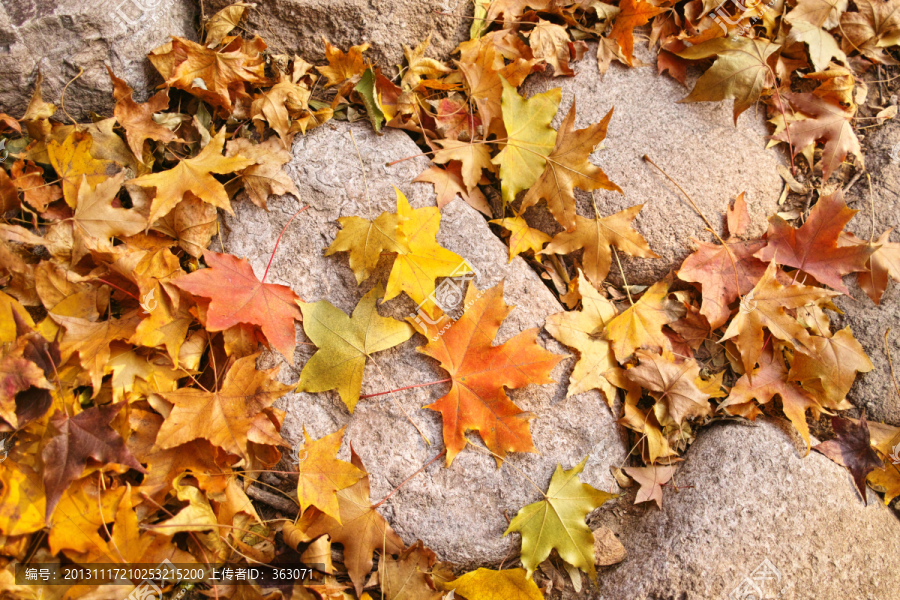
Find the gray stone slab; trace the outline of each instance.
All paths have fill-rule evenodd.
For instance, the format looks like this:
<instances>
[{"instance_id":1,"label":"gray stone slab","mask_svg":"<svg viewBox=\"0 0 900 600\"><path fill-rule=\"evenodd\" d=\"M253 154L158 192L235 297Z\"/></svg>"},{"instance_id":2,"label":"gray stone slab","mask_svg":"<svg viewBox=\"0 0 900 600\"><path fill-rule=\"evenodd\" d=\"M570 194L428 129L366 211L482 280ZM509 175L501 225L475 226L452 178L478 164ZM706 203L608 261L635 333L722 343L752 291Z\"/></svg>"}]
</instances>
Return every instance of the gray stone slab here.
<instances>
[{"instance_id":1,"label":"gray stone slab","mask_svg":"<svg viewBox=\"0 0 900 600\"><path fill-rule=\"evenodd\" d=\"M437 462L406 484L382 506L384 514L407 544L421 538L443 560L470 567L499 562L516 554L518 536L502 537L509 516L541 496L511 465L515 466L545 489L558 462L568 469L590 455L582 480L607 491L616 490L608 466L621 463L626 449L612 415L599 393L591 392L565 399L566 384L575 360L564 360L551 374L558 384L512 390L508 395L520 407L537 415L531 426L535 445L541 454L515 454L500 471L491 455L469 448L460 453L450 469ZM339 229L337 217L395 212L394 184L404 191L413 207L435 206L432 185L411 182L429 163L422 157L387 168L384 163L420 152L407 134L393 129L377 137L366 124L352 126L366 169L367 185L345 123L330 123L295 141L292 160L286 167L310 209L299 215L284 235L267 281L287 284L307 302L325 298L348 314L377 278L386 282L388 259L383 260L373 279L358 287L345 254L322 256ZM372 500L379 500L443 449L440 414L421 408L447 393L448 383L360 401L351 416L335 392L288 394L278 405L289 412L282 433L292 443L302 439L303 424L315 439L347 425L342 456L346 459L351 442L371 474ZM479 287L484 289L505 280L505 302L517 306L501 327L496 342L501 343L524 329L543 326L546 316L562 310L555 297L521 258L508 263L507 247L491 233L483 217L459 199L444 207L438 243L466 258L480 273ZM227 218L223 233L226 251L249 259L257 275L261 275L281 228L300 205L295 198L287 197L269 200L269 214L246 201L235 202L235 218ZM365 371L362 394L444 379L446 374L435 361L415 351L426 339L418 335L403 345L376 355ZM298 369L282 366L281 381L293 383L299 380L299 369L316 348L300 344L295 356ZM404 295L381 306L380 313L401 318L411 313L415 305ZM538 341L552 352L568 355L568 351L543 332ZM400 404L433 443L428 447L395 403ZM284 360L272 353L261 361L267 368ZM298 326L298 341L308 341ZM482 444L474 433L469 440Z\"/></svg>"}]
</instances>

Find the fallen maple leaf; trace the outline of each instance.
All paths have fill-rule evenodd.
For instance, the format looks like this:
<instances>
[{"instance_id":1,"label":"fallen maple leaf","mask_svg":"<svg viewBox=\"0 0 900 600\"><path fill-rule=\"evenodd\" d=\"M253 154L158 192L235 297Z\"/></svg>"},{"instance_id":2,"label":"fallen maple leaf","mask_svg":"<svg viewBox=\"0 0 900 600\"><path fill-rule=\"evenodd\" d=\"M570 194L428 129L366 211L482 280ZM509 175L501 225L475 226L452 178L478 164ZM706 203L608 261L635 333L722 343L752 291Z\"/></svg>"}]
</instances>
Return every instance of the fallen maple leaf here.
<instances>
[{"instance_id":1,"label":"fallen maple leaf","mask_svg":"<svg viewBox=\"0 0 900 600\"><path fill-rule=\"evenodd\" d=\"M570 46L571 42L567 28L538 17L538 21L530 32L524 34L529 40L531 48L535 58L543 60L554 68L554 76L574 76L574 72L569 65L570 57Z\"/></svg>"},{"instance_id":2,"label":"fallen maple leaf","mask_svg":"<svg viewBox=\"0 0 900 600\"><path fill-rule=\"evenodd\" d=\"M445 164L453 159L461 162L461 175L467 189L473 189L482 178L483 171L495 172L497 167L491 162L490 147L486 144L468 143L455 140L446 139L434 141L443 149L436 151L431 161L437 164Z\"/></svg>"},{"instance_id":3,"label":"fallen maple leaf","mask_svg":"<svg viewBox=\"0 0 900 600\"><path fill-rule=\"evenodd\" d=\"M520 85L531 71L536 61L532 59L518 58L503 67L503 58L491 43L481 47L475 62L460 60L459 67L469 87L469 97L473 99L477 107L484 133L495 133L500 136L504 133L502 99L504 88L504 80L514 87ZM554 143L550 140L550 147Z\"/></svg>"},{"instance_id":4,"label":"fallen maple leaf","mask_svg":"<svg viewBox=\"0 0 900 600\"><path fill-rule=\"evenodd\" d=\"M3 491L0 501L0 533L9 536L18 536L40 531L45 525L46 501L40 473L28 465L16 463L12 458L8 457L9 462L0 472L0 487Z\"/></svg>"},{"instance_id":5,"label":"fallen maple leaf","mask_svg":"<svg viewBox=\"0 0 900 600\"><path fill-rule=\"evenodd\" d=\"M507 138L501 151L491 161L499 167L503 200L507 206L513 202L520 191L529 189L538 180L546 165L546 156L550 154L554 147L557 135L550 125L557 111L562 91L558 88L525 99L519 95L516 88L501 77L503 91L501 104L503 119L507 132Z\"/></svg>"},{"instance_id":6,"label":"fallen maple leaf","mask_svg":"<svg viewBox=\"0 0 900 600\"><path fill-rule=\"evenodd\" d=\"M49 527L48 543L51 553L55 555L64 550L70 550L78 553L82 560L93 562L105 559L114 552L107 542L99 533L105 524L114 520L117 506L127 489L124 485L114 489L103 490L96 477L85 477L67 488L58 503L52 514L52 519L47 519Z\"/></svg>"},{"instance_id":7,"label":"fallen maple leaf","mask_svg":"<svg viewBox=\"0 0 900 600\"><path fill-rule=\"evenodd\" d=\"M639 204L609 216L601 218L598 213L593 220L574 214L574 230L561 232L555 236L541 253L546 254L566 254L580 249L584 250L583 260L584 273L595 286L599 287L608 274L612 261L612 252L611 247L615 247L632 256L647 258L660 258L650 248L645 239L630 226L643 206Z\"/></svg>"},{"instance_id":8,"label":"fallen maple leaf","mask_svg":"<svg viewBox=\"0 0 900 600\"><path fill-rule=\"evenodd\" d=\"M536 343L538 328L525 330L499 346L490 345L502 322L512 310L503 300L503 282L483 293L470 284L465 297L466 311L439 336L437 326L444 324L446 317L427 327L420 320L408 319L420 333L428 337L429 343L417 351L439 361L453 379L450 391L438 401L425 407L442 413L444 439L447 450L447 466L451 464L454 458L467 444L465 433L469 430L478 430L488 449L501 459L509 452L535 452L528 422L534 415L521 411L506 395L504 388L515 389L532 384L538 385L552 383L549 373L563 357L549 352Z\"/></svg>"},{"instance_id":9,"label":"fallen maple leaf","mask_svg":"<svg viewBox=\"0 0 900 600\"><path fill-rule=\"evenodd\" d=\"M624 471L637 482L640 486L634 502L636 504L644 502L655 501L660 509L662 509L662 485L666 484L672 477L676 471L676 467L672 466L649 466L647 467L624 467Z\"/></svg>"},{"instance_id":10,"label":"fallen maple leaf","mask_svg":"<svg viewBox=\"0 0 900 600\"><path fill-rule=\"evenodd\" d=\"M420 309L433 316L439 309L435 302L435 280L439 277L454 277L472 273L471 267L461 256L440 246L436 240L441 218L440 210L435 207L427 207L412 209L407 199L399 189L395 188L399 221L398 229L401 248L396 257L385 290L385 302L404 292L415 302Z\"/></svg>"},{"instance_id":11,"label":"fallen maple leaf","mask_svg":"<svg viewBox=\"0 0 900 600\"><path fill-rule=\"evenodd\" d=\"M777 394L781 399L783 410L806 442L808 454L810 447L810 435L805 412L811 408L818 409L820 405L812 395L795 383L790 382L781 351L775 351L767 347L759 358L759 367L740 377L733 387L725 401L718 406L720 410L750 402L755 399L761 404L766 404Z\"/></svg>"},{"instance_id":12,"label":"fallen maple leaf","mask_svg":"<svg viewBox=\"0 0 900 600\"><path fill-rule=\"evenodd\" d=\"M820 198L813 207L806 222L799 228L794 228L778 215L769 217L769 228L767 234L767 245L754 255L766 262L772 261L799 269L812 275L816 280L849 295L849 290L840 279L843 275L853 272L864 271L866 262L876 249L862 245L837 246L844 225L859 211L849 209L844 202L843 193L839 190L833 194Z\"/></svg>"},{"instance_id":13,"label":"fallen maple leaf","mask_svg":"<svg viewBox=\"0 0 900 600\"><path fill-rule=\"evenodd\" d=\"M522 546L521 561L528 571L526 577L530 576L555 548L561 558L571 565L588 573L592 580L596 579L593 548L594 538L585 521L587 514L616 496L596 489L580 481L579 475L587 462L586 457L575 467L565 472L559 464L551 479L545 499L523 507L510 522L504 536L512 532L519 532L522 536Z\"/></svg>"},{"instance_id":14,"label":"fallen maple leaf","mask_svg":"<svg viewBox=\"0 0 900 600\"><path fill-rule=\"evenodd\" d=\"M671 349L671 341L662 331L663 326L678 319L680 310L676 302L668 299L668 283L661 281L650 287L637 302L609 322L607 326L607 337L611 342L618 362L624 362L639 348L648 348L660 352Z\"/></svg>"},{"instance_id":15,"label":"fallen maple leaf","mask_svg":"<svg viewBox=\"0 0 900 600\"><path fill-rule=\"evenodd\" d=\"M378 575L384 600L442 600L444 594L435 586L447 578L452 577L453 573L446 566L437 562L436 554L431 550L423 546L422 542L419 540L396 557L388 555L380 562Z\"/></svg>"},{"instance_id":16,"label":"fallen maple leaf","mask_svg":"<svg viewBox=\"0 0 900 600\"><path fill-rule=\"evenodd\" d=\"M665 8L655 6L649 2L645 2L641 0L621 0L619 4L620 11L613 23L613 27L608 36L611 39L616 41L629 65L633 64L633 48L634 44L633 29L648 23L651 18L663 12Z\"/></svg>"},{"instance_id":17,"label":"fallen maple leaf","mask_svg":"<svg viewBox=\"0 0 900 600\"><path fill-rule=\"evenodd\" d=\"M237 49L231 44L222 49L208 48L184 38L173 37L171 44L172 73L160 72L166 79L166 84L188 92L215 106L231 111L233 106L232 95L246 95L244 88L246 83L255 84L266 84L265 71L265 58L261 55L252 55L244 52L244 48Z\"/></svg>"},{"instance_id":18,"label":"fallen maple leaf","mask_svg":"<svg viewBox=\"0 0 900 600\"><path fill-rule=\"evenodd\" d=\"M677 274L680 279L701 284L702 294L702 304L700 312L707 318L711 329L717 329L726 323L731 315L729 304L750 291L755 286L766 270L766 264L753 255L766 245L765 240L755 240L745 241L731 237L725 240L725 245L715 244L693 240L699 249L686 258Z\"/></svg>"},{"instance_id":19,"label":"fallen maple leaf","mask_svg":"<svg viewBox=\"0 0 900 600\"><path fill-rule=\"evenodd\" d=\"M461 171L462 163L454 160L449 163L447 167L443 168L433 165L418 175L413 181L433 183L436 196L437 206L440 209L455 199L458 195L471 206L486 216L491 216L491 209L485 196L477 186L470 189L465 186Z\"/></svg>"},{"instance_id":20,"label":"fallen maple leaf","mask_svg":"<svg viewBox=\"0 0 900 600\"><path fill-rule=\"evenodd\" d=\"M837 27L840 22L841 15L846 11L849 4L848 0L799 0L796 5L785 17L788 22L794 24L800 21L804 21L827 30Z\"/></svg>"},{"instance_id":21,"label":"fallen maple leaf","mask_svg":"<svg viewBox=\"0 0 900 600\"><path fill-rule=\"evenodd\" d=\"M876 305L880 304L882 296L887 288L889 278L900 283L900 243L890 242L890 235L893 229L887 229L875 242L862 240L850 233L842 232L838 241L839 245L859 244L874 250L866 266L869 270L858 273L857 283Z\"/></svg>"},{"instance_id":22,"label":"fallen maple leaf","mask_svg":"<svg viewBox=\"0 0 900 600\"><path fill-rule=\"evenodd\" d=\"M359 397L365 364L372 354L389 349L409 339L415 331L406 323L378 315L375 302L383 295L383 289L379 283L360 300L351 317L325 300L312 303L301 303L305 333L318 349L304 366L297 387L297 391L320 392L337 389L342 400L352 414Z\"/></svg>"},{"instance_id":23,"label":"fallen maple leaf","mask_svg":"<svg viewBox=\"0 0 900 600\"><path fill-rule=\"evenodd\" d=\"M114 113L116 120L125 130L129 147L137 160L144 165L143 150L145 140L150 139L166 143L178 139L169 128L156 123L153 119L153 115L167 108L169 103L168 90L164 89L148 99L146 103L140 104L134 101L132 88L123 80L116 77L107 65L107 70L114 86L114 95L116 102Z\"/></svg>"},{"instance_id":24,"label":"fallen maple leaf","mask_svg":"<svg viewBox=\"0 0 900 600\"><path fill-rule=\"evenodd\" d=\"M74 208L77 204L78 189L84 179L93 190L96 185L121 171L121 166L112 161L95 158L91 151L94 143L93 138L90 133L73 130L61 143L54 139L47 142L47 153L50 162L61 181L64 199L69 206Z\"/></svg>"},{"instance_id":25,"label":"fallen maple leaf","mask_svg":"<svg viewBox=\"0 0 900 600\"><path fill-rule=\"evenodd\" d=\"M788 286L781 285L776 279L777 268L775 262L771 262L760 280L750 293L744 296L739 310L730 323L721 341L733 338L740 352L745 372L751 372L762 353L763 345L763 327L767 328L772 335L797 347L806 347L810 342L810 336L795 318L787 314L785 310L798 308L837 296L840 293L809 286L795 284Z\"/></svg>"},{"instance_id":26,"label":"fallen maple leaf","mask_svg":"<svg viewBox=\"0 0 900 600\"><path fill-rule=\"evenodd\" d=\"M363 73L368 68L362 54L371 46L367 43L353 46L345 53L325 40L325 57L329 64L324 67L315 67L319 72L327 78L327 88L341 83Z\"/></svg>"},{"instance_id":27,"label":"fallen maple leaf","mask_svg":"<svg viewBox=\"0 0 900 600\"><path fill-rule=\"evenodd\" d=\"M93 397L101 392L101 384L110 355L110 344L116 340L127 340L133 335L141 317L135 312L130 312L117 319L95 322L76 317L69 317L54 313L49 314L53 320L65 328L65 334L62 338L60 348L62 355L67 357L77 350L82 367L88 371L93 388Z\"/></svg>"},{"instance_id":28,"label":"fallen maple leaf","mask_svg":"<svg viewBox=\"0 0 900 600\"><path fill-rule=\"evenodd\" d=\"M211 331L222 331L242 322L259 326L271 345L279 351L293 366L296 337L294 322L303 319L296 302L301 299L287 286L260 282L256 277L248 261L226 254L205 250L203 256L210 269L202 269L173 281L174 285L194 295L212 299L207 314L206 328Z\"/></svg>"},{"instance_id":29,"label":"fallen maple leaf","mask_svg":"<svg viewBox=\"0 0 900 600\"><path fill-rule=\"evenodd\" d=\"M398 253L404 250L405 241L399 229L401 219L401 215L384 212L372 221L357 216L343 217L337 219L342 228L324 253L326 257L338 252L349 252L349 265L354 273L358 284L367 279L375 269L383 252L391 252Z\"/></svg>"},{"instance_id":30,"label":"fallen maple leaf","mask_svg":"<svg viewBox=\"0 0 900 600\"><path fill-rule=\"evenodd\" d=\"M48 522L67 487L82 474L89 458L105 463L117 463L131 468L143 473L148 473L128 450L122 437L109 425L126 403L121 403L91 407L72 417L57 411L51 419L51 424L58 434L52 437L43 450L41 455L45 466L43 478L47 501L45 518Z\"/></svg>"},{"instance_id":31,"label":"fallen maple leaf","mask_svg":"<svg viewBox=\"0 0 900 600\"><path fill-rule=\"evenodd\" d=\"M131 236L140 232L146 228L147 220L138 211L113 206L124 180L126 174L122 172L98 184L92 190L85 176L77 194L77 203L71 220L73 238L72 265L76 264L91 250L99 250L109 248L111 238Z\"/></svg>"},{"instance_id":32,"label":"fallen maple leaf","mask_svg":"<svg viewBox=\"0 0 900 600\"><path fill-rule=\"evenodd\" d=\"M264 142L255 144L245 138L238 138L227 143L226 157L240 157L256 163L241 170L241 178L245 189L253 203L263 209L267 209L267 200L269 196L274 195L292 194L299 199L300 195L291 177L282 169L283 165L291 160L291 153L282 147L275 138L271 137Z\"/></svg>"},{"instance_id":33,"label":"fallen maple leaf","mask_svg":"<svg viewBox=\"0 0 900 600\"><path fill-rule=\"evenodd\" d=\"M580 357L570 376L567 397L592 389L597 389L603 394L611 409L616 397L616 387L607 380L605 375L609 370L619 368L609 342L601 336L610 321L617 315L617 311L612 303L598 292L580 273L575 283L581 296L582 307L579 312L565 311L547 317L545 328L553 337L562 343L579 351Z\"/></svg>"},{"instance_id":34,"label":"fallen maple leaf","mask_svg":"<svg viewBox=\"0 0 900 600\"><path fill-rule=\"evenodd\" d=\"M612 190L622 193L621 189L609 180L603 171L589 161L590 155L606 136L607 128L613 113L612 108L600 122L576 131L574 127L576 112L575 100L558 130L554 149L546 158L546 166L543 172L523 198L519 213L521 214L529 207L537 203L542 199L546 199L550 212L559 223L569 232L576 230L576 202L574 194L575 186L587 191L599 189Z\"/></svg>"},{"instance_id":35,"label":"fallen maple leaf","mask_svg":"<svg viewBox=\"0 0 900 600\"><path fill-rule=\"evenodd\" d=\"M296 526L311 540L327 534L333 543L342 544L344 549L344 563L356 590L357 595L361 595L365 579L373 568L372 552L378 552L383 554L400 554L406 547L387 522L370 503L369 477L359 457L351 448L351 464L365 474L354 485L336 492L340 516L340 522L314 508L305 512Z\"/></svg>"},{"instance_id":36,"label":"fallen maple leaf","mask_svg":"<svg viewBox=\"0 0 900 600\"><path fill-rule=\"evenodd\" d=\"M816 391L816 396L823 400L822 405L828 408L838 408L854 383L857 374L872 371L874 367L861 345L854 337L848 326L829 337L812 336L806 348L799 348L788 376L789 380L802 382L803 386Z\"/></svg>"},{"instance_id":37,"label":"fallen maple leaf","mask_svg":"<svg viewBox=\"0 0 900 600\"><path fill-rule=\"evenodd\" d=\"M533 251L535 260L541 262L540 252L544 245L551 240L550 236L539 230L529 227L527 222L523 217L517 216L515 217L492 220L489 222L500 226L510 232L510 236L508 241L510 262L517 256L522 253L528 251Z\"/></svg>"},{"instance_id":38,"label":"fallen maple leaf","mask_svg":"<svg viewBox=\"0 0 900 600\"><path fill-rule=\"evenodd\" d=\"M744 37L717 37L676 53L680 57L691 60L697 60L717 56L716 60L712 67L699 78L690 94L678 102L718 101L726 99L734 99L733 115L735 124L739 115L757 102L764 90L774 85L774 74L768 64L769 57L781 49L780 45L772 43L765 39L751 39ZM801 149L806 146L799 146L794 138L795 149Z\"/></svg>"},{"instance_id":39,"label":"fallen maple leaf","mask_svg":"<svg viewBox=\"0 0 900 600\"><path fill-rule=\"evenodd\" d=\"M670 353L659 354L638 350L636 355L640 362L638 366L628 369L625 373L628 378L644 388L653 392L657 402L662 404L669 416L680 426L686 418L708 416L713 412L709 400L710 395L702 391L697 384L700 374L700 367L694 359L687 359L677 363ZM663 423L663 417L658 415L662 412L657 410L658 419Z\"/></svg>"},{"instance_id":40,"label":"fallen maple leaf","mask_svg":"<svg viewBox=\"0 0 900 600\"><path fill-rule=\"evenodd\" d=\"M155 447L164 450L202 438L232 454L247 457L248 436L255 425L254 418L292 388L273 379L279 368L256 370L255 363L258 353L238 359L227 372L219 390L209 391L193 388L186 388L159 394L174 406L160 428ZM277 441L282 445L288 445L278 437Z\"/></svg>"},{"instance_id":41,"label":"fallen maple leaf","mask_svg":"<svg viewBox=\"0 0 900 600\"><path fill-rule=\"evenodd\" d=\"M484 568L480 568L463 575L456 579L442 584L442 589L449 591L457 592L468 600L543 600L544 598L540 590L524 569L508 569L496 571Z\"/></svg>"},{"instance_id":42,"label":"fallen maple leaf","mask_svg":"<svg viewBox=\"0 0 900 600\"><path fill-rule=\"evenodd\" d=\"M820 165L823 179L827 181L833 172L839 169L849 153L853 153L860 166L865 166L860 144L853 127L853 118L856 112L856 106L846 108L828 99L812 93L797 93L789 92L784 95L794 108L809 116L809 118L791 121L786 130L772 136L777 140L792 143L795 155L811 144L817 141L824 141Z\"/></svg>"},{"instance_id":43,"label":"fallen maple leaf","mask_svg":"<svg viewBox=\"0 0 900 600\"><path fill-rule=\"evenodd\" d=\"M200 152L196 157L182 160L173 168L162 172L148 174L129 181L128 183L146 188L155 188L156 192L150 208L149 221L152 223L169 213L190 192L203 201L233 214L229 198L224 186L213 177L213 173L220 174L231 173L253 165L254 161L240 156L228 157L221 156L227 130L223 127Z\"/></svg>"},{"instance_id":44,"label":"fallen maple leaf","mask_svg":"<svg viewBox=\"0 0 900 600\"><path fill-rule=\"evenodd\" d=\"M871 444L869 431L866 421L865 413L863 413L857 425L850 420L833 416L831 421L833 429L837 436L835 439L820 443L813 448L835 462L848 468L863 500L867 505L866 476L876 468L883 468L884 464Z\"/></svg>"},{"instance_id":45,"label":"fallen maple leaf","mask_svg":"<svg viewBox=\"0 0 900 600\"><path fill-rule=\"evenodd\" d=\"M298 478L297 487L298 499L302 513L310 506L314 506L340 523L341 520L336 492L354 484L366 474L350 463L337 459L336 455L342 442L345 428L313 441L304 428L303 460L299 462L297 468Z\"/></svg>"},{"instance_id":46,"label":"fallen maple leaf","mask_svg":"<svg viewBox=\"0 0 900 600\"><path fill-rule=\"evenodd\" d=\"M38 212L44 212L52 202L62 198L63 194L60 186L46 184L43 177L44 169L31 161L18 160L14 163L10 172L12 182L19 191L23 192L25 202Z\"/></svg>"},{"instance_id":47,"label":"fallen maple leaf","mask_svg":"<svg viewBox=\"0 0 900 600\"><path fill-rule=\"evenodd\" d=\"M441 75L451 73L453 70L437 60L425 57L425 51L428 47L430 43L430 36L424 40L414 49L402 43L403 52L408 64L401 80L401 88L404 90L410 90L416 88L423 79L427 77L434 78L439 78Z\"/></svg>"}]
</instances>

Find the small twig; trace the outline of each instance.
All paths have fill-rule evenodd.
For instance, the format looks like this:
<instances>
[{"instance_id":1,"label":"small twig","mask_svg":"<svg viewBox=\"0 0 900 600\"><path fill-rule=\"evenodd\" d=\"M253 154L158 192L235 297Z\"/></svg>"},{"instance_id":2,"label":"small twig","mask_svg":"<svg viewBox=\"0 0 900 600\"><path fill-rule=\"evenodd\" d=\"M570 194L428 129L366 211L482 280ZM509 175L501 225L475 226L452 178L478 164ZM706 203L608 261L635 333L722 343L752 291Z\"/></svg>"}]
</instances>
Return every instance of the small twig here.
<instances>
[{"instance_id":1,"label":"small twig","mask_svg":"<svg viewBox=\"0 0 900 600\"><path fill-rule=\"evenodd\" d=\"M900 386L899 386L895 375L894 368L888 342L888 336L891 330L892 329L888 328L885 333L884 340L885 338L885 349L889 364L890 371L896 394L900 399Z\"/></svg>"},{"instance_id":2,"label":"small twig","mask_svg":"<svg viewBox=\"0 0 900 600\"><path fill-rule=\"evenodd\" d=\"M97 278L96 281L102 282L102 283L110 286L111 287L116 289L140 302L140 298L139 298L134 294L125 290L122 288L106 280L101 278Z\"/></svg>"},{"instance_id":3,"label":"small twig","mask_svg":"<svg viewBox=\"0 0 900 600\"><path fill-rule=\"evenodd\" d=\"M853 186L859 180L863 173L864 172L860 172L855 175L847 185L842 190L842 195L846 195Z\"/></svg>"},{"instance_id":4,"label":"small twig","mask_svg":"<svg viewBox=\"0 0 900 600\"><path fill-rule=\"evenodd\" d=\"M871 217L872 225L869 241L870 245L874 239L876 227L876 215L875 210L874 199L870 174L866 173L868 185L870 206L871 210Z\"/></svg>"},{"instance_id":5,"label":"small twig","mask_svg":"<svg viewBox=\"0 0 900 600\"><path fill-rule=\"evenodd\" d=\"M251 487L246 490L246 494L250 497L271 507L285 514L293 514L299 512L299 507L292 501L255 487Z\"/></svg>"}]
</instances>

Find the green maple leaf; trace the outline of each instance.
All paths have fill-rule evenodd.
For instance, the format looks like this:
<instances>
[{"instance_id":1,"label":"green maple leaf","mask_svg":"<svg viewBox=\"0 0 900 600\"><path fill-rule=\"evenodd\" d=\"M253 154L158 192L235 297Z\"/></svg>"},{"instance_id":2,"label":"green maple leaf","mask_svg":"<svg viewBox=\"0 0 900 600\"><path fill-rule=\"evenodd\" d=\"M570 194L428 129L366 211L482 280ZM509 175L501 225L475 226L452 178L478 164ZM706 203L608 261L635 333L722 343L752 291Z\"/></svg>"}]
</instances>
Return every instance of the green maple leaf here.
<instances>
[{"instance_id":1,"label":"green maple leaf","mask_svg":"<svg viewBox=\"0 0 900 600\"><path fill-rule=\"evenodd\" d=\"M320 392L336 389L352 414L359 397L366 359L373 354L393 347L409 339L414 333L413 328L407 323L380 316L376 310L376 300L384 294L380 283L360 300L351 317L325 300L309 303L300 303L305 333L318 349L303 368L297 391Z\"/></svg>"},{"instance_id":2,"label":"green maple leaf","mask_svg":"<svg viewBox=\"0 0 900 600\"><path fill-rule=\"evenodd\" d=\"M553 548L568 563L588 573L593 580L597 578L594 564L593 535L585 520L588 513L616 496L596 489L580 481L578 475L582 472L588 457L571 470L565 471L558 464L544 499L526 506L514 517L504 535L518 531L522 536L521 560L530 577L539 564L547 558Z\"/></svg>"}]
</instances>

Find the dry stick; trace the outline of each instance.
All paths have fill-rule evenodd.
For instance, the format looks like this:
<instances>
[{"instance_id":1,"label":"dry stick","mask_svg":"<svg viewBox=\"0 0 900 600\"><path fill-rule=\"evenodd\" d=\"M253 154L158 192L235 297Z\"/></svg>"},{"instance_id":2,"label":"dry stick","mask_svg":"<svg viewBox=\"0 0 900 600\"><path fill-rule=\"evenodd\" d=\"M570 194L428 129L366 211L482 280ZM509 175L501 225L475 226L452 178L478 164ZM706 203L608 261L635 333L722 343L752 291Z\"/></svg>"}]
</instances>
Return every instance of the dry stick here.
<instances>
[{"instance_id":1,"label":"dry stick","mask_svg":"<svg viewBox=\"0 0 900 600\"><path fill-rule=\"evenodd\" d=\"M282 238L287 228L296 216L301 212L309 208L307 205L306 207L302 207L295 212L286 224L282 230L278 238L274 247L268 263L263 277L260 283L264 283L267 275L274 258L275 253Z\"/></svg>"},{"instance_id":2,"label":"dry stick","mask_svg":"<svg viewBox=\"0 0 900 600\"><path fill-rule=\"evenodd\" d=\"M409 389L429 386L452 381L452 378L446 378L446 379L420 384L416 384L382 392L360 395L358 399L364 399L393 393Z\"/></svg>"},{"instance_id":3,"label":"dry stick","mask_svg":"<svg viewBox=\"0 0 900 600\"><path fill-rule=\"evenodd\" d=\"M399 490L405 484L437 460L445 455L447 451L445 448L444 450L433 458L414 473L408 477L396 487L386 496L376 504L370 508L375 509L380 506Z\"/></svg>"},{"instance_id":4,"label":"dry stick","mask_svg":"<svg viewBox=\"0 0 900 600\"><path fill-rule=\"evenodd\" d=\"M872 226L869 241L870 245L873 241L875 233L876 222L876 217L874 200L870 174L866 173L868 185L869 193L869 197L871 213Z\"/></svg>"},{"instance_id":5,"label":"dry stick","mask_svg":"<svg viewBox=\"0 0 900 600\"><path fill-rule=\"evenodd\" d=\"M104 530L108 538L123 564L128 564L128 563L123 556L117 544L111 534L105 519L102 508L102 493L101 484L105 490L105 484L103 480L102 468L97 482L98 494L97 498L98 510L100 515Z\"/></svg>"},{"instance_id":6,"label":"dry stick","mask_svg":"<svg viewBox=\"0 0 900 600\"><path fill-rule=\"evenodd\" d=\"M261 489L250 487L246 492L248 496L286 514L292 514L298 511L298 506L292 501L287 500Z\"/></svg>"},{"instance_id":7,"label":"dry stick","mask_svg":"<svg viewBox=\"0 0 900 600\"><path fill-rule=\"evenodd\" d=\"M660 167L645 154L642 159L651 164L676 186L687 199L690 205L693 209L707 225L707 230L715 236L725 250L732 264L735 278L736 288L739 297L743 303L737 266L732 251L718 233L714 229L710 222L700 210L699 208L683 188Z\"/></svg>"},{"instance_id":8,"label":"dry stick","mask_svg":"<svg viewBox=\"0 0 900 600\"><path fill-rule=\"evenodd\" d=\"M393 391L389 391L393 400L395 404L403 413L420 435L425 442L427 446L431 446L431 443L425 435L412 419L411 417L403 407L394 395ZM386 385L390 385L389 381L382 370L380 366L374 358L367 355L374 365L375 365Z\"/></svg>"},{"instance_id":9,"label":"dry stick","mask_svg":"<svg viewBox=\"0 0 900 600\"><path fill-rule=\"evenodd\" d=\"M79 67L79 73L73 78L67 82L62 91L60 101L62 110L67 117L71 120L73 124L77 126L77 121L71 117L66 110L65 105L65 95L69 85L79 78L84 72L83 68Z\"/></svg>"},{"instance_id":10,"label":"dry stick","mask_svg":"<svg viewBox=\"0 0 900 600\"><path fill-rule=\"evenodd\" d=\"M900 399L900 386L899 386L895 375L894 368L890 352L888 341L888 336L891 330L892 329L888 328L885 333L884 340L885 338L885 349L887 356L892 380L894 385L895 391Z\"/></svg>"}]
</instances>

